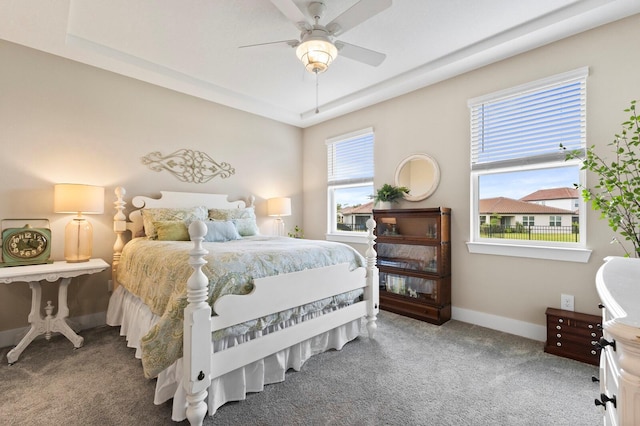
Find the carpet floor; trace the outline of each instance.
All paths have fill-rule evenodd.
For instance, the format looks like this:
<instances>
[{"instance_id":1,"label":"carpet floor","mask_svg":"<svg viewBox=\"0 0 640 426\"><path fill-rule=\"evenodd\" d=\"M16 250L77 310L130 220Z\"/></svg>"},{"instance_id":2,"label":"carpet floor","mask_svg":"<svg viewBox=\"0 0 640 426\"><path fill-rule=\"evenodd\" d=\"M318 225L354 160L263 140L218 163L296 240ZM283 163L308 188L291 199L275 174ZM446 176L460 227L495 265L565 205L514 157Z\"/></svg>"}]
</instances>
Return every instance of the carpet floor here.
<instances>
[{"instance_id":1,"label":"carpet floor","mask_svg":"<svg viewBox=\"0 0 640 426\"><path fill-rule=\"evenodd\" d=\"M227 404L205 420L206 425L424 425L479 425L549 425L586 426L602 424L601 411L592 403L599 394L598 384L591 381L591 376L598 375L598 367L543 353L543 343L456 321L437 326L381 311L377 339L369 340L363 327L362 335L339 351L330 351L312 358L305 363L301 372L288 372L285 382L267 386L263 392L248 395L246 400ZM11 348L0 348L0 425L170 425L171 401L158 406L152 405L155 381L143 379L140 362L119 334L119 329L105 326L81 332L86 344L77 351L63 336L55 336L49 341L40 338L26 348L18 362L11 366L6 364L6 354Z\"/></svg>"}]
</instances>

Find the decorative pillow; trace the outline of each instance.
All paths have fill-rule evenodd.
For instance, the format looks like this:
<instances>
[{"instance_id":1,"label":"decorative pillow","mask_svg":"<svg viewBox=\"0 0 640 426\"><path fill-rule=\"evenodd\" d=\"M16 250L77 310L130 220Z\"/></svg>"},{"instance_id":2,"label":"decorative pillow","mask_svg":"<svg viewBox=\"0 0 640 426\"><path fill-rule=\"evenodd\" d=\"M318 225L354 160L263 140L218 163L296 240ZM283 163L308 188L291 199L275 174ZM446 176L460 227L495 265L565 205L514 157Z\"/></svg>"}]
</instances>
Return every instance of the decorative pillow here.
<instances>
[{"instance_id":1,"label":"decorative pillow","mask_svg":"<svg viewBox=\"0 0 640 426\"><path fill-rule=\"evenodd\" d=\"M243 237L250 236L259 235L259 230L255 218L243 218L239 219L233 219L232 221L236 228L238 233Z\"/></svg>"},{"instance_id":2,"label":"decorative pillow","mask_svg":"<svg viewBox=\"0 0 640 426\"><path fill-rule=\"evenodd\" d=\"M249 236L258 235L259 233L258 227L256 221L255 208L252 206L247 208L225 209L209 209L208 211L209 219L213 220L226 221L232 220L235 225L238 232L241 236Z\"/></svg>"},{"instance_id":3,"label":"decorative pillow","mask_svg":"<svg viewBox=\"0 0 640 426\"><path fill-rule=\"evenodd\" d=\"M207 221L204 222L208 229L207 233L204 238L204 242L224 242L243 238L239 234L233 222L231 221Z\"/></svg>"},{"instance_id":4,"label":"decorative pillow","mask_svg":"<svg viewBox=\"0 0 640 426\"><path fill-rule=\"evenodd\" d=\"M157 233L157 239L164 241L189 241L190 237L187 226L184 221L155 221L153 225Z\"/></svg>"},{"instance_id":5,"label":"decorative pillow","mask_svg":"<svg viewBox=\"0 0 640 426\"><path fill-rule=\"evenodd\" d=\"M256 218L255 212L255 208L253 207L230 209L208 209L208 216L210 220L226 221L235 219Z\"/></svg>"},{"instance_id":6,"label":"decorative pillow","mask_svg":"<svg viewBox=\"0 0 640 426\"><path fill-rule=\"evenodd\" d=\"M205 206L196 206L198 207L186 208L148 208L142 209L143 224L144 226L146 236L151 239L157 239L157 232L152 222L169 221L183 221L187 227L195 220L206 220L207 210Z\"/></svg>"}]
</instances>

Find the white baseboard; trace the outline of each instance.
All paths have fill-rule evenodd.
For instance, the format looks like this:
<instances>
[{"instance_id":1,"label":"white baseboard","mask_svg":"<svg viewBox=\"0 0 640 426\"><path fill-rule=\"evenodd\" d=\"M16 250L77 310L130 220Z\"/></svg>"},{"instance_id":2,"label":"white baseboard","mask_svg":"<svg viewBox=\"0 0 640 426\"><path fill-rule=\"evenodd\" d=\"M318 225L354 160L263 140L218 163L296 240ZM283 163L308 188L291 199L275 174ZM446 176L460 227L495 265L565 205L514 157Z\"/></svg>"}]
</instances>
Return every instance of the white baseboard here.
<instances>
[{"instance_id":1,"label":"white baseboard","mask_svg":"<svg viewBox=\"0 0 640 426\"><path fill-rule=\"evenodd\" d=\"M546 327L539 325L490 314L480 312L456 307L452 307L452 319L473 324L539 341L546 341ZM82 330L99 326L106 324L106 312L101 312L93 314L70 318L70 320ZM27 331L30 327L22 327L24 328L0 331L0 348L14 346L18 343L20 339Z\"/></svg>"},{"instance_id":2,"label":"white baseboard","mask_svg":"<svg viewBox=\"0 0 640 426\"><path fill-rule=\"evenodd\" d=\"M546 327L544 326L513 319L461 308L452 307L452 319L508 333L543 342L546 340Z\"/></svg>"},{"instance_id":3,"label":"white baseboard","mask_svg":"<svg viewBox=\"0 0 640 426\"><path fill-rule=\"evenodd\" d=\"M106 324L106 312L101 312L92 314L69 318L70 323L74 329L77 327L81 330L97 327ZM11 347L17 345L20 340L26 333L29 329L29 326L10 330L0 331L0 348L7 347ZM44 335L37 337L40 338L44 338Z\"/></svg>"}]
</instances>

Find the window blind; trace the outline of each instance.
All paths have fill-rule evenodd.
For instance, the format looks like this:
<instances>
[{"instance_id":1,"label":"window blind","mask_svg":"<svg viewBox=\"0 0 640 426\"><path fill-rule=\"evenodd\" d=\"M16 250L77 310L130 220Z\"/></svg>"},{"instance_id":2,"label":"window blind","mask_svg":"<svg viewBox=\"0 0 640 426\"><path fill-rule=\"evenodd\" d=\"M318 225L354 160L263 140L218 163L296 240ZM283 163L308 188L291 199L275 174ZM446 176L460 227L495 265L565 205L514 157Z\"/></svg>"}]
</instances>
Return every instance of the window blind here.
<instances>
[{"instance_id":1,"label":"window blind","mask_svg":"<svg viewBox=\"0 0 640 426\"><path fill-rule=\"evenodd\" d=\"M587 68L574 72L522 87L506 95L500 94L469 102L471 121L471 166L473 170L533 164L565 159L565 152L559 148L561 144L571 150L584 150L586 143L586 86Z\"/></svg>"},{"instance_id":2,"label":"window blind","mask_svg":"<svg viewBox=\"0 0 640 426\"><path fill-rule=\"evenodd\" d=\"M371 182L374 176L374 135L372 129L368 129L340 137L331 139L327 141L328 164L328 185L344 185Z\"/></svg>"}]
</instances>

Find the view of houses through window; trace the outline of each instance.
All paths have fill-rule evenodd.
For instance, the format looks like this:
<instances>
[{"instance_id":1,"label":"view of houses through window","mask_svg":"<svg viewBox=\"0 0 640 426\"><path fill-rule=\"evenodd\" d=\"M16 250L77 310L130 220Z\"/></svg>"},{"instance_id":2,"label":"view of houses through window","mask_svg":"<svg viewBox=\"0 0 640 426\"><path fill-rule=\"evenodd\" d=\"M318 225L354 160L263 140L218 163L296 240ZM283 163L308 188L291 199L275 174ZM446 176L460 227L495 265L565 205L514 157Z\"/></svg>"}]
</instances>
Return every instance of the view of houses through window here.
<instances>
[{"instance_id":1,"label":"view of houses through window","mask_svg":"<svg viewBox=\"0 0 640 426\"><path fill-rule=\"evenodd\" d=\"M373 204L370 198L374 191L373 183L374 171L374 136L373 129L368 128L327 140L328 168L328 209L329 213L328 230L329 234L338 234L348 232L366 232L366 220L371 217Z\"/></svg>"},{"instance_id":2,"label":"view of houses through window","mask_svg":"<svg viewBox=\"0 0 640 426\"><path fill-rule=\"evenodd\" d=\"M472 225L471 240L497 243L503 240L524 245L543 240L546 246L584 245L586 228L581 222L580 207L580 194L574 185L584 185L584 174L578 161L565 161L565 153L562 147L577 152L584 152L586 144L586 81L589 68L582 68L469 100L471 124L471 159Z\"/></svg>"},{"instance_id":3,"label":"view of houses through window","mask_svg":"<svg viewBox=\"0 0 640 426\"><path fill-rule=\"evenodd\" d=\"M579 168L574 166L557 169L546 169L524 172L513 172L501 175L480 175L479 180L480 196L478 210L479 214L480 238L497 238L519 240L563 242L580 242L579 211L579 201L580 193L572 184L579 181ZM495 185L497 180L501 185Z\"/></svg>"},{"instance_id":4,"label":"view of houses through window","mask_svg":"<svg viewBox=\"0 0 640 426\"><path fill-rule=\"evenodd\" d=\"M337 213L337 226L338 230L347 231L366 232L366 221L372 217L372 211L374 207L374 201L371 200L371 196L374 192L373 185L365 189L357 191L351 191L344 194L345 196L338 202Z\"/></svg>"}]
</instances>

